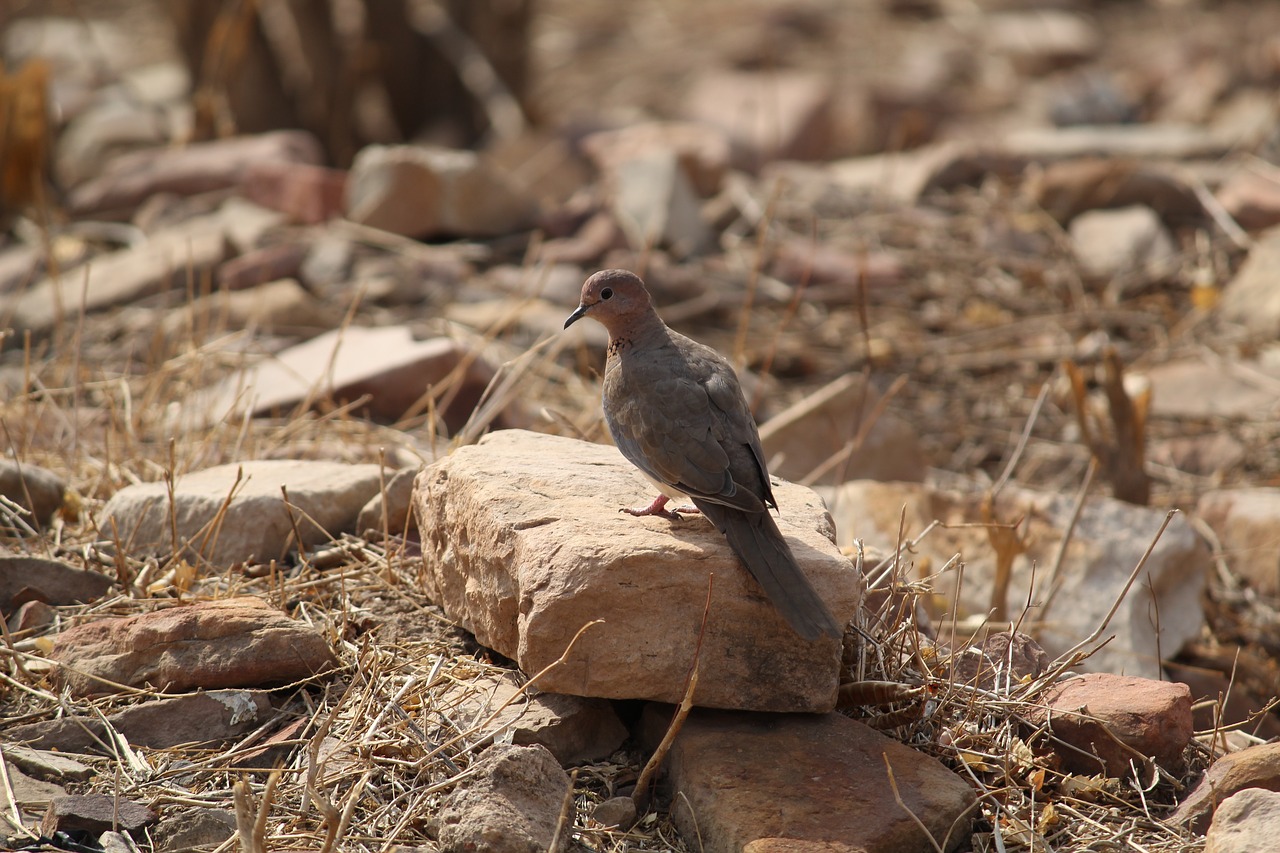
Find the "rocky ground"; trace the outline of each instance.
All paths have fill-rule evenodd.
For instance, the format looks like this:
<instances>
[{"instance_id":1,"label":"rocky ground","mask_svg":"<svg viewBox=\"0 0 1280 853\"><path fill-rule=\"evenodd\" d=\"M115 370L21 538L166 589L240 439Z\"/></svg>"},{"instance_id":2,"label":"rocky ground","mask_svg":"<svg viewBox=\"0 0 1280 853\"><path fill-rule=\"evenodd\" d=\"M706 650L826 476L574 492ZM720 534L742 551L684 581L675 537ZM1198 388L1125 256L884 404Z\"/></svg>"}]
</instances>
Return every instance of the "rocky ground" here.
<instances>
[{"instance_id":1,"label":"rocky ground","mask_svg":"<svg viewBox=\"0 0 1280 853\"><path fill-rule=\"evenodd\" d=\"M366 90L319 134L298 67L280 75L299 122L250 132L233 62L190 74L174 19L152 3L102 0L65 19L60 4L26 4L3 22L0 92L0 610L6 616L0 682L0 804L7 847L36 849L613 850L1262 850L1276 834L1280 501L1280 299L1280 6L1188 0L1113 2L543 2L530 7L527 75L504 91L469 50L494 36L421 11L410 29L440 41L480 106L480 142L464 146L474 116L414 131L434 145L346 144L385 125L388 100ZM610 266L640 271L670 325L721 350L740 369L777 483L781 528L847 634L806 644L788 630L705 521L622 517L649 489L607 443L598 403L604 332L589 322L561 331L587 273ZM280 3L260 20L268 51L305 58L311 42L294 40ZM222 19L233 47L258 24Z\"/></svg>"}]
</instances>

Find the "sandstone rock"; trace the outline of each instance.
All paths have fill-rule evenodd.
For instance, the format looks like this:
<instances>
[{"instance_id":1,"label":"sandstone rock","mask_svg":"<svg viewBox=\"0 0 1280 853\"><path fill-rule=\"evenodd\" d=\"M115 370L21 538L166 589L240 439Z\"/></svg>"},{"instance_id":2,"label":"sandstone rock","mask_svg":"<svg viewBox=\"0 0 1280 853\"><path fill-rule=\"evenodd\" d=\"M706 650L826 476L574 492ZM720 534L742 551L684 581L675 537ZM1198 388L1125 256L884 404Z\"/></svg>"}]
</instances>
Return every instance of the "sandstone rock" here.
<instances>
[{"instance_id":1,"label":"sandstone rock","mask_svg":"<svg viewBox=\"0 0 1280 853\"><path fill-rule=\"evenodd\" d=\"M1230 796L1221 804L1215 813L1206 838L1205 853L1255 853L1259 851L1280 849L1280 793L1254 788L1248 788Z\"/></svg>"},{"instance_id":2,"label":"sandstone rock","mask_svg":"<svg viewBox=\"0 0 1280 853\"><path fill-rule=\"evenodd\" d=\"M157 816L152 810L139 803L106 794L90 794L86 795L69 795L53 798L41 824L41 831L47 836L52 836L56 833L90 833L96 836L104 832L117 829L133 834L156 822Z\"/></svg>"},{"instance_id":3,"label":"sandstone rock","mask_svg":"<svg viewBox=\"0 0 1280 853\"><path fill-rule=\"evenodd\" d=\"M84 782L96 773L92 768L65 755L50 751L35 749L7 742L4 746L4 758L7 763L22 770L36 779L64 782Z\"/></svg>"},{"instance_id":4,"label":"sandstone rock","mask_svg":"<svg viewBox=\"0 0 1280 853\"><path fill-rule=\"evenodd\" d=\"M1188 824L1194 831L1202 833L1208 829L1215 811L1224 800L1245 789L1257 788L1280 793L1280 741L1250 747L1219 757L1169 819L1173 822Z\"/></svg>"},{"instance_id":5,"label":"sandstone rock","mask_svg":"<svg viewBox=\"0 0 1280 853\"><path fill-rule=\"evenodd\" d=\"M1247 581L1259 594L1270 597L1280 596L1280 488L1241 488L1210 491L1201 496L1196 512L1216 533L1228 564L1238 576Z\"/></svg>"},{"instance_id":6,"label":"sandstone rock","mask_svg":"<svg viewBox=\"0 0 1280 853\"><path fill-rule=\"evenodd\" d=\"M870 427L857 447L852 444L865 420L871 417L880 396L861 374L850 373L835 380L767 420L760 428L761 441L772 474L799 481L805 480L825 465L827 471L812 482L830 484L859 479L923 481L925 470L923 453L914 429L908 423L889 413L883 413ZM832 459L846 453L845 460L831 465Z\"/></svg>"},{"instance_id":7,"label":"sandstone rock","mask_svg":"<svg viewBox=\"0 0 1280 853\"><path fill-rule=\"evenodd\" d=\"M90 695L113 691L111 683L176 691L283 684L315 676L333 667L337 663L322 633L287 617L261 600L248 596L178 606L130 617L102 619L74 626L58 635L50 657L58 663L61 682L75 695ZM240 720L256 703L213 699L234 719Z\"/></svg>"},{"instance_id":8,"label":"sandstone rock","mask_svg":"<svg viewBox=\"0 0 1280 853\"><path fill-rule=\"evenodd\" d=\"M33 515L23 518L29 526L38 528L48 523L54 514L63 504L66 485L64 479L55 473L39 466L7 460L0 460L0 495L13 503L30 511Z\"/></svg>"},{"instance_id":9,"label":"sandstone rock","mask_svg":"<svg viewBox=\"0 0 1280 853\"><path fill-rule=\"evenodd\" d=\"M225 330L252 330L284 336L310 337L341 324L341 312L337 307L316 298L294 279L284 278L241 291L222 290L196 299L177 308L163 311L158 324L170 341L184 340L194 335L198 341L202 335L213 335Z\"/></svg>"},{"instance_id":10,"label":"sandstone rock","mask_svg":"<svg viewBox=\"0 0 1280 853\"><path fill-rule=\"evenodd\" d=\"M604 700L533 691L530 695L507 706L476 736L501 735L517 745L538 744L548 749L561 765L566 766L602 760L608 757L621 746L628 733L608 702ZM513 676L493 677L482 676L472 682L457 685L441 694L441 706L451 708L464 729L469 729L486 720L516 693L518 686Z\"/></svg>"},{"instance_id":11,"label":"sandstone rock","mask_svg":"<svg viewBox=\"0 0 1280 853\"><path fill-rule=\"evenodd\" d=\"M953 665L956 680L987 690L1009 691L1027 679L1034 679L1047 670L1051 662L1047 652L1032 638L1020 632L1002 631L987 635L980 643L957 651Z\"/></svg>"},{"instance_id":12,"label":"sandstone rock","mask_svg":"<svg viewBox=\"0 0 1280 853\"><path fill-rule=\"evenodd\" d=\"M675 257L686 257L700 253L709 248L713 236L702 217L701 206L685 174L681 169L676 152L659 150L617 163L607 178L614 215L634 250L641 251L653 247L668 248Z\"/></svg>"},{"instance_id":13,"label":"sandstone rock","mask_svg":"<svg viewBox=\"0 0 1280 853\"><path fill-rule=\"evenodd\" d=\"M1248 230L1259 230L1280 225L1280 177L1274 169L1262 173L1255 168L1238 170L1216 193L1217 199L1229 215L1242 227Z\"/></svg>"},{"instance_id":14,"label":"sandstone rock","mask_svg":"<svg viewBox=\"0 0 1280 853\"><path fill-rule=\"evenodd\" d=\"M11 634L17 634L29 631L37 632L54 625L58 617L57 611L44 601L33 600L26 602L19 606L7 620L6 624Z\"/></svg>"},{"instance_id":15,"label":"sandstone rock","mask_svg":"<svg viewBox=\"0 0 1280 853\"><path fill-rule=\"evenodd\" d=\"M1280 405L1274 392L1274 383L1280 380L1280 368L1272 363L1255 360L1229 361L1215 357L1193 358L1175 360L1155 365L1145 372L1152 387L1152 414L1165 417L1270 419L1280 413Z\"/></svg>"},{"instance_id":16,"label":"sandstone rock","mask_svg":"<svg viewBox=\"0 0 1280 853\"><path fill-rule=\"evenodd\" d=\"M478 237L494 236L530 228L537 213L537 204L504 174L488 166L474 152L413 146L367 146L357 155L348 177L346 211L352 221L406 236L423 237L444 235Z\"/></svg>"},{"instance_id":17,"label":"sandstone rock","mask_svg":"<svg viewBox=\"0 0 1280 853\"><path fill-rule=\"evenodd\" d=\"M58 136L54 161L54 174L61 187L73 187L103 172L105 164L123 152L145 147L152 149L165 144L173 137L174 127L169 117L151 105L122 98L98 99L96 103L78 114Z\"/></svg>"},{"instance_id":18,"label":"sandstone rock","mask_svg":"<svg viewBox=\"0 0 1280 853\"><path fill-rule=\"evenodd\" d=\"M1158 465L1163 465L1186 473L1220 482L1248 459L1248 451L1243 443L1227 432L1213 432L1208 434L1176 436L1149 442L1148 447L1148 458Z\"/></svg>"},{"instance_id":19,"label":"sandstone rock","mask_svg":"<svg viewBox=\"0 0 1280 853\"><path fill-rule=\"evenodd\" d=\"M806 644L773 609L712 525L696 517L677 522L621 515L616 509L648 501L650 489L615 449L551 436L508 430L491 434L424 470L417 479L415 503L423 545L427 594L484 644L516 660L526 674L536 673L561 656L578 629L594 618L605 622L590 628L566 659L537 682L543 690L586 696L680 700L702 620L710 572L716 577L701 659L697 705L768 710L830 711L836 699L840 644L829 638ZM861 596L861 579L832 543L828 517L812 491L786 483L774 483L781 512L778 522L799 562L841 623L853 617Z\"/></svg>"},{"instance_id":20,"label":"sandstone rock","mask_svg":"<svg viewBox=\"0 0 1280 853\"><path fill-rule=\"evenodd\" d=\"M1195 189L1181 172L1158 161L1150 162L1143 155L1122 153L1126 145L1139 151L1145 146L1156 147L1158 143L1141 138L1090 138L1091 127L1062 132L1071 137L1066 140L1019 138L1014 141L1025 148L1015 157L1025 163L1044 163L1042 167L1030 175L1025 184L1025 193L1058 222L1065 225L1089 211L1120 209L1138 206L1150 208L1166 223L1199 223L1206 215ZM1111 148L1121 149L1113 154L1104 153Z\"/></svg>"},{"instance_id":21,"label":"sandstone rock","mask_svg":"<svg viewBox=\"0 0 1280 853\"><path fill-rule=\"evenodd\" d=\"M60 561L37 557L16 556L0 554L0 613L9 614L28 601L39 601L55 605L93 602L105 594L113 585L112 579L101 573L78 569Z\"/></svg>"},{"instance_id":22,"label":"sandstone rock","mask_svg":"<svg viewBox=\"0 0 1280 853\"><path fill-rule=\"evenodd\" d=\"M569 849L573 814L569 815L560 842L553 850L551 846L566 794L570 790L569 778L546 749L540 746L518 746L496 743L480 754L471 768L474 774L446 797L440 812L439 843L441 853L465 853L482 850L492 853L528 853L535 850L556 853Z\"/></svg>"},{"instance_id":23,"label":"sandstone rock","mask_svg":"<svg viewBox=\"0 0 1280 853\"><path fill-rule=\"evenodd\" d=\"M264 691L230 690L210 690L196 694L155 700L124 708L108 717L113 727L127 737L132 744L157 749L165 749L181 745L224 743L246 734L266 722L273 712L269 697Z\"/></svg>"},{"instance_id":24,"label":"sandstone rock","mask_svg":"<svg viewBox=\"0 0 1280 853\"><path fill-rule=\"evenodd\" d=\"M1131 762L1138 767L1140 778L1146 778L1142 757L1149 758L1175 774L1183 768L1183 753L1193 733L1190 689L1183 684L1102 673L1087 673L1051 687L1045 698L1045 708L1038 707L1028 716L1033 725L1048 724L1055 741L1054 748L1067 771L1087 776L1102 774L1120 778L1132 775Z\"/></svg>"},{"instance_id":25,"label":"sandstone rock","mask_svg":"<svg viewBox=\"0 0 1280 853\"><path fill-rule=\"evenodd\" d=\"M600 826L627 829L635 822L637 815L637 810L634 798L627 796L619 796L600 802L592 811L591 818Z\"/></svg>"},{"instance_id":26,"label":"sandstone rock","mask_svg":"<svg viewBox=\"0 0 1280 853\"><path fill-rule=\"evenodd\" d=\"M1280 271L1280 227L1274 227L1263 232L1256 240L1245 261L1223 290L1220 303L1220 312L1223 319L1240 324L1250 331L1272 337L1280 335L1280 289L1274 286Z\"/></svg>"},{"instance_id":27,"label":"sandstone rock","mask_svg":"<svg viewBox=\"0 0 1280 853\"><path fill-rule=\"evenodd\" d=\"M91 312L126 303L185 284L191 274L198 275L222 261L227 254L227 240L218 217L212 215L199 218L156 234L138 246L117 250L91 260L84 269L41 279L13 301L13 324L18 329L41 333L49 331L58 323L84 312Z\"/></svg>"},{"instance_id":28,"label":"sandstone rock","mask_svg":"<svg viewBox=\"0 0 1280 853\"><path fill-rule=\"evenodd\" d=\"M1032 75L1043 74L1085 62L1097 53L1101 40L1095 28L1084 17L1065 11L1037 10L1025 12L1004 12L987 16L982 29L986 50L1008 58L1020 73Z\"/></svg>"},{"instance_id":29,"label":"sandstone rock","mask_svg":"<svg viewBox=\"0 0 1280 853\"><path fill-rule=\"evenodd\" d=\"M886 774L886 761L908 810L919 818L943 850L952 851L969 840L967 810L975 797L966 782L939 762L842 715L770 715L695 711L686 721L667 758L673 794L672 816L686 843L710 853L749 850L818 850L899 853L934 849L911 817L894 801ZM666 724L665 715L657 726L648 718L645 729L661 733Z\"/></svg>"},{"instance_id":30,"label":"sandstone rock","mask_svg":"<svg viewBox=\"0 0 1280 853\"><path fill-rule=\"evenodd\" d=\"M1175 244L1153 209L1140 205L1112 210L1086 212L1072 220L1069 231L1073 250L1085 275L1100 279L1110 279L1117 276L1138 274L1150 277L1161 277L1173 271L1177 262Z\"/></svg>"},{"instance_id":31,"label":"sandstone rock","mask_svg":"<svg viewBox=\"0 0 1280 853\"><path fill-rule=\"evenodd\" d=\"M268 161L251 164L240 182L241 192L248 198L264 207L285 214L290 222L307 225L322 223L342 215L347 185L347 172L304 163L281 161Z\"/></svg>"},{"instance_id":32,"label":"sandstone rock","mask_svg":"<svg viewBox=\"0 0 1280 853\"><path fill-rule=\"evenodd\" d=\"M905 507L905 537L914 537L936 518L955 527L934 530L915 548L916 559L940 568L959 551L966 563L962 584L953 572L931 580L932 587L943 596L947 613L959 592L959 618L991 611L994 556L986 531L969 525L981 521L981 495L939 491L911 484L857 481L834 488L828 500L842 547L851 545L856 537L890 552L899 536L900 511ZM1021 627L1055 657L1091 635L1102 621L1164 520L1165 513L1103 497L1091 497L1082 509L1057 579L1060 588L1050 602L1047 598L1054 582L1041 571L1035 574L1035 593ZM1210 560L1209 550L1182 514L1174 517L1102 637L1114 638L1078 669L1160 677L1160 657L1170 657L1198 633L1204 619L1200 598ZM1006 488L996 503L995 516L1001 520L1025 519L1021 529L1030 544L1027 552L1015 558L1006 603L1012 617L1027 599L1033 561L1039 567L1052 565L1073 509L1073 497ZM1150 609L1159 608L1159 635Z\"/></svg>"},{"instance_id":33,"label":"sandstone rock","mask_svg":"<svg viewBox=\"0 0 1280 853\"><path fill-rule=\"evenodd\" d=\"M75 188L69 195L69 205L76 214L85 215L109 210L133 208L150 196L163 192L189 195L237 186L252 166L266 162L302 163L317 164L324 160L320 146L312 135L304 131L287 130L192 144L185 147L174 147L128 153L111 160L99 175Z\"/></svg>"},{"instance_id":34,"label":"sandstone rock","mask_svg":"<svg viewBox=\"0 0 1280 853\"><path fill-rule=\"evenodd\" d=\"M157 853L177 853L194 849L216 849L236 833L236 819L234 813L220 809L194 807L172 813L166 812L164 819L151 832Z\"/></svg>"},{"instance_id":35,"label":"sandstone rock","mask_svg":"<svg viewBox=\"0 0 1280 853\"><path fill-rule=\"evenodd\" d=\"M896 255L882 251L853 252L807 239L792 239L781 242L774 251L770 266L771 273L779 279L796 286L805 283L804 300L846 306L858 298L859 288L865 288L870 291L899 284L903 278L903 264Z\"/></svg>"},{"instance_id":36,"label":"sandstone rock","mask_svg":"<svg viewBox=\"0 0 1280 853\"><path fill-rule=\"evenodd\" d=\"M113 495L99 517L98 526L111 540L130 543L130 553L171 554L177 552L217 567L255 560L262 562L281 558L300 545L293 540L296 525L306 548L327 541L352 529L360 509L380 488L379 466L303 460L256 460L219 466L178 477L173 484L172 505L168 486L162 482L131 485ZM282 487L287 489L289 505L285 503Z\"/></svg>"},{"instance_id":37,"label":"sandstone rock","mask_svg":"<svg viewBox=\"0 0 1280 853\"><path fill-rule=\"evenodd\" d=\"M219 422L235 413L250 412L255 415L289 413L302 404L342 405L368 396L360 412L387 423L399 420L429 392L447 380L461 382L446 404L437 410L451 432L463 427L495 373L492 367L465 344L446 338L416 340L409 326L373 327L349 326L319 336L284 351L222 382L208 393L186 402L178 417L201 425ZM513 405L496 422L506 425L505 417L518 417L518 407ZM450 380L456 371L460 373L458 380Z\"/></svg>"},{"instance_id":38,"label":"sandstone rock","mask_svg":"<svg viewBox=\"0 0 1280 853\"><path fill-rule=\"evenodd\" d=\"M272 245L248 251L219 265L216 274L217 285L222 289L232 291L241 290L285 278L296 278L309 248L305 242L291 241Z\"/></svg>"},{"instance_id":39,"label":"sandstone rock","mask_svg":"<svg viewBox=\"0 0 1280 853\"><path fill-rule=\"evenodd\" d=\"M8 784L12 791L13 802L18 806L24 817L24 825L32 826L32 819L37 820L39 815L45 812L54 800L66 796L67 792L64 785L40 779L27 774L7 760L7 754L3 769L8 775Z\"/></svg>"},{"instance_id":40,"label":"sandstone rock","mask_svg":"<svg viewBox=\"0 0 1280 853\"><path fill-rule=\"evenodd\" d=\"M717 70L705 73L692 82L682 112L688 119L715 127L726 134L732 146L734 166L756 172L764 163L777 159L816 160L828 155L833 143L833 85L824 75L807 71L783 70L766 72Z\"/></svg>"},{"instance_id":41,"label":"sandstone rock","mask_svg":"<svg viewBox=\"0 0 1280 853\"><path fill-rule=\"evenodd\" d=\"M381 535L384 531L391 536L402 535L412 522L414 482L418 471L417 467L400 469L387 481L385 487L362 508L357 519L355 530L360 535L368 535L371 531Z\"/></svg>"},{"instance_id":42,"label":"sandstone rock","mask_svg":"<svg viewBox=\"0 0 1280 853\"><path fill-rule=\"evenodd\" d=\"M676 156L681 170L698 196L705 198L717 194L729 166L730 147L725 135L713 127L689 122L649 122L608 131L600 131L589 135L582 140L582 148L602 173L614 173L622 163L638 159L643 160L656 153L673 152Z\"/></svg>"}]
</instances>

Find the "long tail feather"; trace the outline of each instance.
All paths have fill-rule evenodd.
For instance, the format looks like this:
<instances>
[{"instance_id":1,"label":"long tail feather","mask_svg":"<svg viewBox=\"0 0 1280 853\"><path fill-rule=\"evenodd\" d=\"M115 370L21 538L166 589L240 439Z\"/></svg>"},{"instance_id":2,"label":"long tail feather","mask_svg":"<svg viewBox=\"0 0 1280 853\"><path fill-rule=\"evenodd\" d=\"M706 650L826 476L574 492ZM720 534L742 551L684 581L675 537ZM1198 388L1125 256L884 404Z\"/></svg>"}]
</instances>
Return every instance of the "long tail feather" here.
<instances>
[{"instance_id":1,"label":"long tail feather","mask_svg":"<svg viewBox=\"0 0 1280 853\"><path fill-rule=\"evenodd\" d=\"M769 512L748 513L706 501L694 500L702 512L726 537L732 549L760 585L774 606L800 636L811 641L824 634L835 637L843 635L841 628L798 565L790 549Z\"/></svg>"}]
</instances>

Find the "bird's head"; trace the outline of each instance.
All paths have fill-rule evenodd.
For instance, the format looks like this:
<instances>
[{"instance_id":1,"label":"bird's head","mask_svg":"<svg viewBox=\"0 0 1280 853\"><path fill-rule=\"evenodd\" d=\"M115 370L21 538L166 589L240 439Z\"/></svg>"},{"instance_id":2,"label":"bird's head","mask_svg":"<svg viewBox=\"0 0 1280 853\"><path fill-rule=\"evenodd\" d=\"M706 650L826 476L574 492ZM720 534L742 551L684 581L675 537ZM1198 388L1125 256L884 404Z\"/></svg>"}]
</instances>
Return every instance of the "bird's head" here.
<instances>
[{"instance_id":1,"label":"bird's head","mask_svg":"<svg viewBox=\"0 0 1280 853\"><path fill-rule=\"evenodd\" d=\"M581 291L580 306L565 320L564 329L583 317L591 317L606 327L611 337L645 321L654 313L650 297L641 279L630 271L619 269L610 269L595 273L586 280Z\"/></svg>"}]
</instances>

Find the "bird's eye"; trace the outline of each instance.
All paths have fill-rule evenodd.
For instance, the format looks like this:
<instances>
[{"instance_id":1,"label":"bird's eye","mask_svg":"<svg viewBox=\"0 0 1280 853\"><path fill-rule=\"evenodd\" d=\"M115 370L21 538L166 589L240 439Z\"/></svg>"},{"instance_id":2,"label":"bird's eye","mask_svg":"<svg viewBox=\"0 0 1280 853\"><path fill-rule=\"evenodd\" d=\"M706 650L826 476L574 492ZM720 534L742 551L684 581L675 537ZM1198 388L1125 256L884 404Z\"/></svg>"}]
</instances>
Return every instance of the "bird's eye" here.
<instances>
[{"instance_id":1,"label":"bird's eye","mask_svg":"<svg viewBox=\"0 0 1280 853\"><path fill-rule=\"evenodd\" d=\"M606 300L611 299L614 294L612 288L605 288L600 292L600 296L602 300Z\"/></svg>"}]
</instances>

